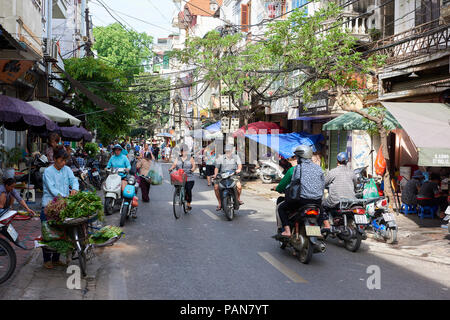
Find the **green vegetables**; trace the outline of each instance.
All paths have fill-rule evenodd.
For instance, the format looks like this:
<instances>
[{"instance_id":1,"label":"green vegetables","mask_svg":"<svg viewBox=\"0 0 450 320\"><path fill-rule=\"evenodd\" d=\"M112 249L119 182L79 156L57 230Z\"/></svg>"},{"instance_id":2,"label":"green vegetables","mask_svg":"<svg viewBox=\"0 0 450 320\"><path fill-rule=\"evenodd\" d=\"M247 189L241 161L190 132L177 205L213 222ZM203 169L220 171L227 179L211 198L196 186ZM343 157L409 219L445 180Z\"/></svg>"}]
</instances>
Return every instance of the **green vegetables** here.
<instances>
[{"instance_id":1,"label":"green vegetables","mask_svg":"<svg viewBox=\"0 0 450 320\"><path fill-rule=\"evenodd\" d=\"M71 196L66 199L66 207L61 211L59 215L62 220L69 218L74 218L87 217L95 214L96 213L98 214L98 218L101 222L103 219L103 205L100 197L94 192L80 192L76 194Z\"/></svg>"},{"instance_id":2,"label":"green vegetables","mask_svg":"<svg viewBox=\"0 0 450 320\"><path fill-rule=\"evenodd\" d=\"M114 237L119 236L123 233L122 229L118 227L108 225L104 227L97 232L90 236L90 243L93 243L98 244L103 243Z\"/></svg>"},{"instance_id":3,"label":"green vegetables","mask_svg":"<svg viewBox=\"0 0 450 320\"><path fill-rule=\"evenodd\" d=\"M67 254L71 252L74 248L72 243L70 241L64 240L56 240L52 241L40 241L39 243L47 246L51 249L56 250L58 253L63 254Z\"/></svg>"}]
</instances>

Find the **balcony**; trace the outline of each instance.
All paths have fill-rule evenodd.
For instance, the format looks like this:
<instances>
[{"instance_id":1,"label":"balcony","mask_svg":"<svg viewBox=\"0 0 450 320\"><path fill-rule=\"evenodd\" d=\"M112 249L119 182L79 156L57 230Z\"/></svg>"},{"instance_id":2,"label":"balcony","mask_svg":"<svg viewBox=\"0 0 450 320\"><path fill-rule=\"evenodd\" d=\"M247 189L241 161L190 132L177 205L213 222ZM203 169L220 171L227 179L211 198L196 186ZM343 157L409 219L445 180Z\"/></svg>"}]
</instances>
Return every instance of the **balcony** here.
<instances>
[{"instance_id":1,"label":"balcony","mask_svg":"<svg viewBox=\"0 0 450 320\"><path fill-rule=\"evenodd\" d=\"M421 56L422 56L439 52L444 52L450 48L450 24L438 25L438 21L434 20L401 33L379 40L371 51L378 51L379 53L387 56L386 64L393 64Z\"/></svg>"},{"instance_id":2,"label":"balcony","mask_svg":"<svg viewBox=\"0 0 450 320\"><path fill-rule=\"evenodd\" d=\"M371 38L369 32L369 18L372 14L361 15L361 13L348 11L342 13L340 19L342 26L341 25L342 30L348 30L351 35L355 37L360 41L365 42L370 42ZM328 28L332 28L336 21L337 20L331 20L333 21L328 21L324 23L323 30L325 33Z\"/></svg>"},{"instance_id":3,"label":"balcony","mask_svg":"<svg viewBox=\"0 0 450 320\"><path fill-rule=\"evenodd\" d=\"M68 0L53 0L53 18L56 19L66 19L67 15Z\"/></svg>"}]
</instances>

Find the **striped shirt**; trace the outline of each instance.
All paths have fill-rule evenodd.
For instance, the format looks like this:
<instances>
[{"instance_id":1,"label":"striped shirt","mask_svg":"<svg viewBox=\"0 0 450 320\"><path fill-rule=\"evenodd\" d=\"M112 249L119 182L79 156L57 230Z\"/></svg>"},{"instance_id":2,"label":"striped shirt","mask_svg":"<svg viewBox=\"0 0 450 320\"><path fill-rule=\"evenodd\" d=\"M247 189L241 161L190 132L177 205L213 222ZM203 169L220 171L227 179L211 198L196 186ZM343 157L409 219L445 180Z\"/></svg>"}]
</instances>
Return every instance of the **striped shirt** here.
<instances>
[{"instance_id":1,"label":"striped shirt","mask_svg":"<svg viewBox=\"0 0 450 320\"><path fill-rule=\"evenodd\" d=\"M325 187L329 186L329 194L327 199L323 203L324 206L331 208L337 206L340 202L340 198L352 199L356 199L355 191L355 187L357 183L357 179L355 174L351 169L344 165L339 165L339 166L329 171L325 179Z\"/></svg>"}]
</instances>

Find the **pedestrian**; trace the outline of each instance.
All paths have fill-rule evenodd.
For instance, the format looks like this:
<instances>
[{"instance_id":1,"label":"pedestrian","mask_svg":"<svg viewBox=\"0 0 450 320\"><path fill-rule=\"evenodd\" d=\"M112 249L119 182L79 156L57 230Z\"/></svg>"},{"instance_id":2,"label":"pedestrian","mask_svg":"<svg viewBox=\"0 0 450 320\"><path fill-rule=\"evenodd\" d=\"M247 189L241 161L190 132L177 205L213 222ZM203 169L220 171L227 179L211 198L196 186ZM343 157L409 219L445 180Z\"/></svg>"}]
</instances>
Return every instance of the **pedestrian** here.
<instances>
[{"instance_id":1,"label":"pedestrian","mask_svg":"<svg viewBox=\"0 0 450 320\"><path fill-rule=\"evenodd\" d=\"M402 203L406 204L410 206L417 206L417 195L420 188L421 182L424 178L424 176L420 170L416 170L413 175L411 179L408 181L406 183L402 189L402 193L401 198ZM406 178L401 179L405 179L406 181Z\"/></svg>"},{"instance_id":2,"label":"pedestrian","mask_svg":"<svg viewBox=\"0 0 450 320\"><path fill-rule=\"evenodd\" d=\"M422 206L438 207L442 214L439 216L445 216L443 215L448 205L447 197L441 195L440 186L440 178L439 174L431 173L430 176L430 180L424 183L420 188L417 196L419 205Z\"/></svg>"},{"instance_id":3,"label":"pedestrian","mask_svg":"<svg viewBox=\"0 0 450 320\"><path fill-rule=\"evenodd\" d=\"M171 149L169 145L166 145L165 149L164 150L165 157L165 161L168 162L170 161L171 153Z\"/></svg>"},{"instance_id":4,"label":"pedestrian","mask_svg":"<svg viewBox=\"0 0 450 320\"><path fill-rule=\"evenodd\" d=\"M54 163L54 149L57 147L61 140L60 135L54 132L50 134L48 138L48 146L45 152L45 154L48 160L50 166L51 165Z\"/></svg>"},{"instance_id":5,"label":"pedestrian","mask_svg":"<svg viewBox=\"0 0 450 320\"><path fill-rule=\"evenodd\" d=\"M47 221L44 211L44 209L50 201L59 196L65 197L76 194L79 190L79 184L72 171L69 167L66 166L66 162L69 156L62 146L54 150L54 164L45 169L43 177L43 189L42 207L40 216L41 222ZM66 264L60 261L60 253L55 253L43 247L44 268L52 269L56 266L66 266Z\"/></svg>"},{"instance_id":6,"label":"pedestrian","mask_svg":"<svg viewBox=\"0 0 450 320\"><path fill-rule=\"evenodd\" d=\"M196 165L194 159L190 154L188 146L184 143L180 148L180 153L181 151L180 157L176 158L169 171L170 173L174 169L178 170L183 169L187 176L187 181L185 185L185 197L187 204L187 209L188 211L192 210L191 204L192 200L192 190L194 186L195 181L193 179L193 173L196 169Z\"/></svg>"},{"instance_id":7,"label":"pedestrian","mask_svg":"<svg viewBox=\"0 0 450 320\"><path fill-rule=\"evenodd\" d=\"M15 178L7 178L3 180L3 185L0 185L0 209L11 209L15 199L28 213L34 214L34 211L28 207L26 203L21 197L19 193L15 188L15 184L16 182Z\"/></svg>"},{"instance_id":8,"label":"pedestrian","mask_svg":"<svg viewBox=\"0 0 450 320\"><path fill-rule=\"evenodd\" d=\"M146 152L143 157L141 157L137 163L137 169L139 172L140 177L139 178L139 186L141 187L142 195L142 201L145 202L149 202L150 181L149 180L142 177L140 176L148 176L149 171L152 163L153 157L153 156L150 152Z\"/></svg>"},{"instance_id":9,"label":"pedestrian","mask_svg":"<svg viewBox=\"0 0 450 320\"><path fill-rule=\"evenodd\" d=\"M214 176L215 164L216 157L215 148L213 144L212 147L209 147L205 148L205 152L206 162L205 160L206 168L206 174L207 178L208 186L211 186L212 177Z\"/></svg>"}]
</instances>

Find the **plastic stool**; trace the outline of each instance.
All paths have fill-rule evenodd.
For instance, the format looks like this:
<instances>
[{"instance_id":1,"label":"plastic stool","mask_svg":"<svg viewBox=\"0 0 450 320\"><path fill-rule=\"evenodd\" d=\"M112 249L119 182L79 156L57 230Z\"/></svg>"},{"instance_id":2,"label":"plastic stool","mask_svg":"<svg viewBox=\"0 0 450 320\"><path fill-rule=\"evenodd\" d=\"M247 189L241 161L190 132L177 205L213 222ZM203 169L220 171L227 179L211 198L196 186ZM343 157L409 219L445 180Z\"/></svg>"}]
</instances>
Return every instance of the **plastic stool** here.
<instances>
[{"instance_id":1,"label":"plastic stool","mask_svg":"<svg viewBox=\"0 0 450 320\"><path fill-rule=\"evenodd\" d=\"M432 206L434 207L428 206L419 206L419 215L420 219L426 218L430 218L433 219L437 212L439 207L437 206Z\"/></svg>"},{"instance_id":2,"label":"plastic stool","mask_svg":"<svg viewBox=\"0 0 450 320\"><path fill-rule=\"evenodd\" d=\"M405 214L406 217L408 214L417 213L417 207L413 205L410 205L402 203L401 207L400 212Z\"/></svg>"},{"instance_id":3,"label":"plastic stool","mask_svg":"<svg viewBox=\"0 0 450 320\"><path fill-rule=\"evenodd\" d=\"M35 190L34 188L30 188L28 189L23 189L21 192L21 196L25 201L30 202L35 202ZM27 198L27 193L28 195L28 201Z\"/></svg>"}]
</instances>

